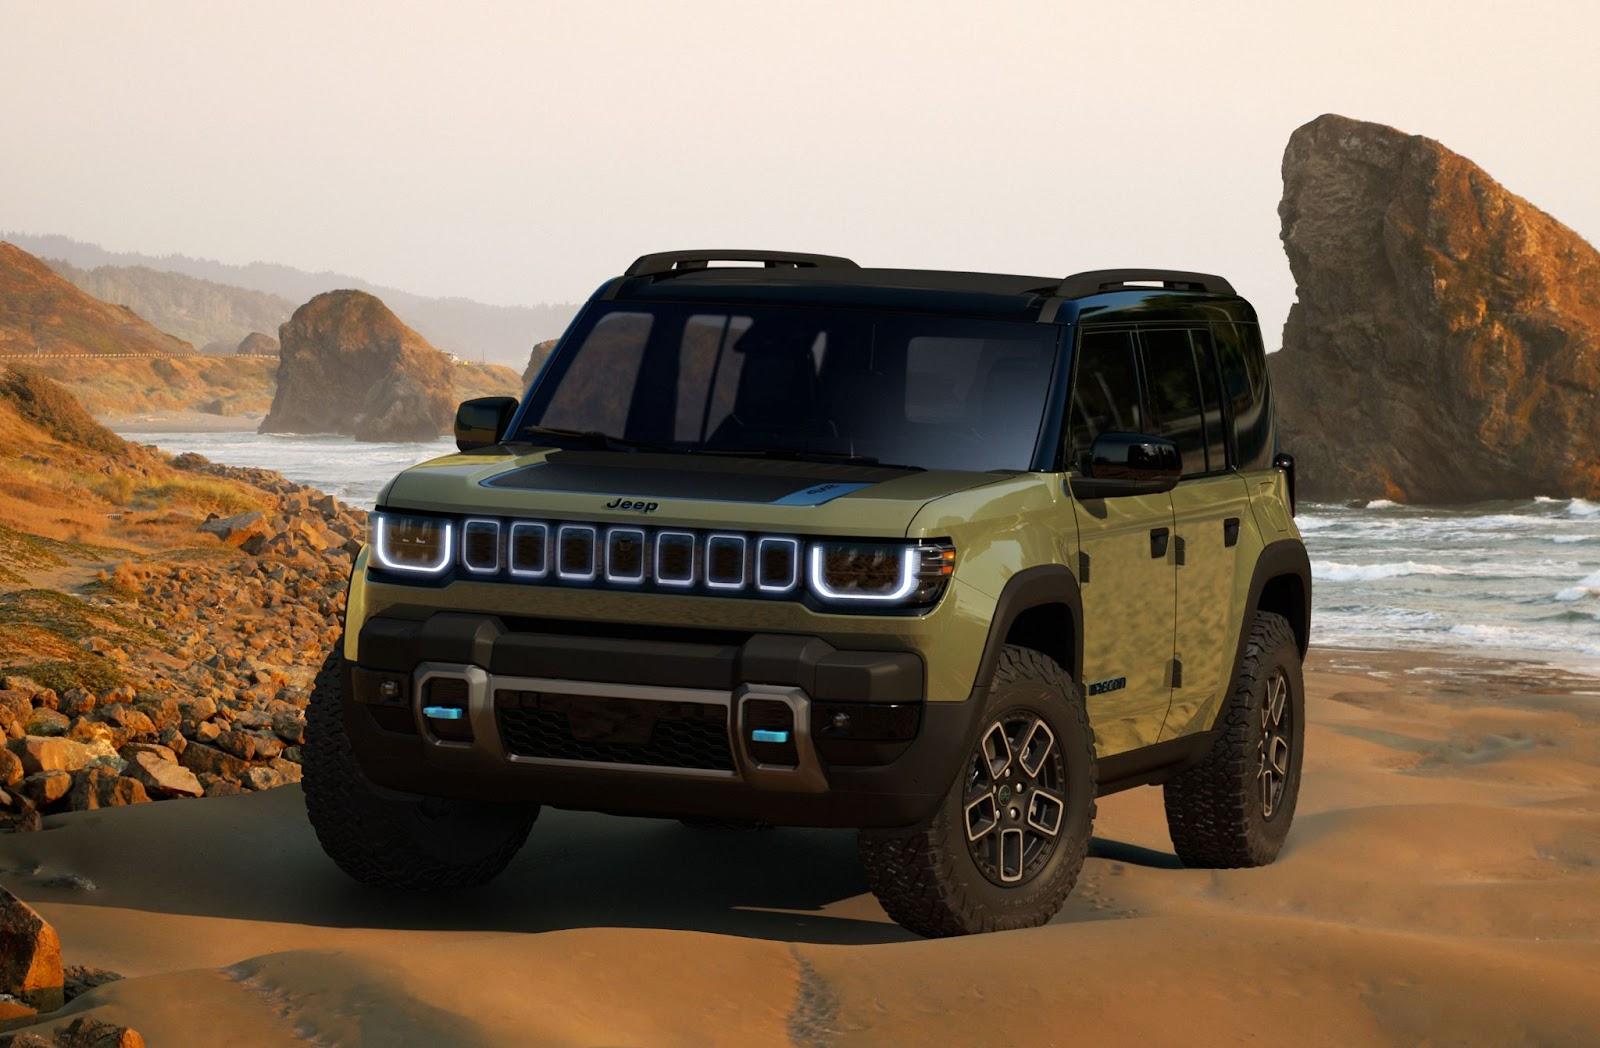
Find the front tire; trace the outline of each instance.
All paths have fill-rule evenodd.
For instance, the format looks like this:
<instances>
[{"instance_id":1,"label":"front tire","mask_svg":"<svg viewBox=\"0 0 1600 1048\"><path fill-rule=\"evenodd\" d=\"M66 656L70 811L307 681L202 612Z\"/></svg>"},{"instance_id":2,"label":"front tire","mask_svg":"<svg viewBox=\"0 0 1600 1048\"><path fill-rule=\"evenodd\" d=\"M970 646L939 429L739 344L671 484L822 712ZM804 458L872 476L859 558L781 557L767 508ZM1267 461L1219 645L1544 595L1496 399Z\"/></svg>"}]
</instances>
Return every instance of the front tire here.
<instances>
[{"instance_id":1,"label":"front tire","mask_svg":"<svg viewBox=\"0 0 1600 1048\"><path fill-rule=\"evenodd\" d=\"M1091 838L1097 781L1093 736L1079 687L1053 659L1032 649L1006 645L1001 654L966 757L944 801L931 818L910 828L860 831L859 850L870 887L889 916L907 929L930 938L1029 927L1045 924L1062 907L1082 867Z\"/></svg>"},{"instance_id":2,"label":"front tire","mask_svg":"<svg viewBox=\"0 0 1600 1048\"><path fill-rule=\"evenodd\" d=\"M308 816L323 849L344 872L362 883L391 889L434 890L464 888L485 883L501 872L524 844L539 808L491 804L417 795L382 788L368 781L358 767L344 724L344 664L341 641L336 643L318 674L308 708L303 771L303 786Z\"/></svg>"},{"instance_id":3,"label":"front tire","mask_svg":"<svg viewBox=\"0 0 1600 1048\"><path fill-rule=\"evenodd\" d=\"M1277 857L1289 831L1298 799L1304 744L1304 694L1300 650L1288 620L1274 613L1258 613L1252 626L1240 672L1217 722L1218 736L1202 762L1164 785L1165 812L1175 851L1185 866L1200 868L1236 868L1268 865Z\"/></svg>"}]
</instances>

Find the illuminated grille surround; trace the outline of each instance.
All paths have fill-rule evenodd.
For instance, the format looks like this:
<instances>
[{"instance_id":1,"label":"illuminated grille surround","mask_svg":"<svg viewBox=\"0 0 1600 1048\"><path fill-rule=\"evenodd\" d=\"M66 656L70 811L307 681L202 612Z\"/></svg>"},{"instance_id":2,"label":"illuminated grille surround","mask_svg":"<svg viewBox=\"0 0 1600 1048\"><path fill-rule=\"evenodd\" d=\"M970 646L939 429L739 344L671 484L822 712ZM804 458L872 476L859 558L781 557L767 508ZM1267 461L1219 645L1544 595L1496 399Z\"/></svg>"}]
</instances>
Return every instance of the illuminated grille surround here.
<instances>
[{"instance_id":1,"label":"illuminated grille surround","mask_svg":"<svg viewBox=\"0 0 1600 1048\"><path fill-rule=\"evenodd\" d=\"M467 518L436 518L451 523L460 538L452 552L450 569L431 579L393 576L393 581L437 585L454 579L535 584L545 586L784 600L824 605L831 612L925 612L937 603L953 570L954 551L947 541L883 538L809 538L735 531L579 521L512 519L475 516ZM909 600L845 599L817 592L810 575L813 563L825 548L853 543L905 546L906 564L920 564L919 579L933 580ZM485 552L489 535L494 539L492 559ZM379 563L374 564L386 577L392 574Z\"/></svg>"}]
</instances>

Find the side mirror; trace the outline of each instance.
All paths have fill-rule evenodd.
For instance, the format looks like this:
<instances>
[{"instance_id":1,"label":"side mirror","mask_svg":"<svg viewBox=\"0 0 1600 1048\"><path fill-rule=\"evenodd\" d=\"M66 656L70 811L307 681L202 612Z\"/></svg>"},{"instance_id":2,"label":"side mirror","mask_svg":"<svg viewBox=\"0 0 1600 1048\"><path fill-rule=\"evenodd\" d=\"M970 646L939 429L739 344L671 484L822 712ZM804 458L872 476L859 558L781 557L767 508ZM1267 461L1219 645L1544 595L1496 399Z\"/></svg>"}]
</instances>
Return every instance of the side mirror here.
<instances>
[{"instance_id":1,"label":"side mirror","mask_svg":"<svg viewBox=\"0 0 1600 1048\"><path fill-rule=\"evenodd\" d=\"M510 397L485 397L464 401L458 406L454 424L454 434L458 449L464 452L495 445L504 437L518 405L518 400Z\"/></svg>"},{"instance_id":2,"label":"side mirror","mask_svg":"<svg viewBox=\"0 0 1600 1048\"><path fill-rule=\"evenodd\" d=\"M1137 433L1110 432L1100 434L1093 442L1085 462L1079 464L1084 475L1071 478L1071 488L1075 497L1086 499L1164 493L1175 487L1182 475L1181 455L1175 443L1165 438Z\"/></svg>"}]
</instances>

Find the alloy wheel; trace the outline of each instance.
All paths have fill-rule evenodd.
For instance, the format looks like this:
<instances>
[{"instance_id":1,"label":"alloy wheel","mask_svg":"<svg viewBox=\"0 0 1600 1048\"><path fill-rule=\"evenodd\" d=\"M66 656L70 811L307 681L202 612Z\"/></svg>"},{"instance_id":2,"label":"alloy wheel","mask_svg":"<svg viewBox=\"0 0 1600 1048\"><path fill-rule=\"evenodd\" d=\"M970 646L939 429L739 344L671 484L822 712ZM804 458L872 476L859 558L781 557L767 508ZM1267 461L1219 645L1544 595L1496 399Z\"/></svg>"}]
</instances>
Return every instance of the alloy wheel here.
<instances>
[{"instance_id":1,"label":"alloy wheel","mask_svg":"<svg viewBox=\"0 0 1600 1048\"><path fill-rule=\"evenodd\" d=\"M1292 713L1289 702L1289 684L1283 669L1277 669L1268 680L1261 712L1262 728L1258 745L1258 770L1257 775L1263 819L1271 819L1280 807L1287 787L1291 753Z\"/></svg>"},{"instance_id":2,"label":"alloy wheel","mask_svg":"<svg viewBox=\"0 0 1600 1048\"><path fill-rule=\"evenodd\" d=\"M992 882L1003 887L1017 887L1038 876L1056 850L1066 816L1065 763L1055 734L1041 716L1023 708L1006 712L988 726L980 736L969 763L964 800L963 821L971 857L980 871Z\"/></svg>"}]
</instances>

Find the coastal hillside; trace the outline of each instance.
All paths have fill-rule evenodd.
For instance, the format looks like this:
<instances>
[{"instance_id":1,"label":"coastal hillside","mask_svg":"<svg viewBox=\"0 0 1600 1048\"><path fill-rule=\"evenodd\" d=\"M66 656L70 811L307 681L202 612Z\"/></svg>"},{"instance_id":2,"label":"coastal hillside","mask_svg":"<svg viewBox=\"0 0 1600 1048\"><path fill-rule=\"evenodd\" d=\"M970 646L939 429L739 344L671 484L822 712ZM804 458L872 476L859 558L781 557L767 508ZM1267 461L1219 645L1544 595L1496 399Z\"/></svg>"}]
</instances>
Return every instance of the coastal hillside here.
<instances>
[{"instance_id":1,"label":"coastal hillside","mask_svg":"<svg viewBox=\"0 0 1600 1048\"><path fill-rule=\"evenodd\" d=\"M272 332L292 314L295 302L280 296L144 266L101 266L84 270L64 261L45 259L52 268L78 288L100 300L127 307L154 326L207 352L233 352L242 339L254 332Z\"/></svg>"},{"instance_id":2,"label":"coastal hillside","mask_svg":"<svg viewBox=\"0 0 1600 1048\"><path fill-rule=\"evenodd\" d=\"M0 239L6 239L43 258L58 259L77 270L137 267L164 274L178 274L231 289L262 293L288 304L277 321L253 329L271 332L288 317L294 306L329 290L341 288L363 290L378 297L431 344L464 359L486 361L521 369L530 343L560 335L577 311L577 303L555 303L521 306L492 305L457 297L431 297L379 285L349 274L304 271L287 266L258 262L240 266L180 255L155 256L129 252L113 252L63 236L0 231ZM164 290L163 298L179 298L182 291ZM244 329L230 339L236 344ZM193 343L200 347L213 339Z\"/></svg>"},{"instance_id":3,"label":"coastal hillside","mask_svg":"<svg viewBox=\"0 0 1600 1048\"><path fill-rule=\"evenodd\" d=\"M364 514L266 471L216 466L193 454L174 458L123 440L102 427L61 387L26 368L0 368L0 826L37 827L39 814L265 788L299 780L298 751L308 686L340 627L344 580L364 532Z\"/></svg>"},{"instance_id":4,"label":"coastal hillside","mask_svg":"<svg viewBox=\"0 0 1600 1048\"><path fill-rule=\"evenodd\" d=\"M1282 241L1298 288L1278 353L1270 357L1283 447L1297 457L1301 490L1308 498L1444 503L1541 496L1600 497L1600 253L1569 228L1502 186L1481 168L1430 138L1327 114L1294 131L1283 157Z\"/></svg>"},{"instance_id":5,"label":"coastal hillside","mask_svg":"<svg viewBox=\"0 0 1600 1048\"><path fill-rule=\"evenodd\" d=\"M0 358L39 355L101 355L105 354L188 355L195 351L191 344L157 329L128 308L105 303L74 286L37 258L13 244L0 241Z\"/></svg>"}]
</instances>

